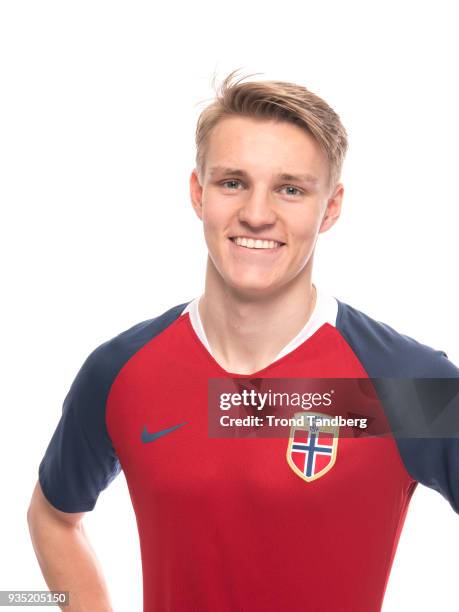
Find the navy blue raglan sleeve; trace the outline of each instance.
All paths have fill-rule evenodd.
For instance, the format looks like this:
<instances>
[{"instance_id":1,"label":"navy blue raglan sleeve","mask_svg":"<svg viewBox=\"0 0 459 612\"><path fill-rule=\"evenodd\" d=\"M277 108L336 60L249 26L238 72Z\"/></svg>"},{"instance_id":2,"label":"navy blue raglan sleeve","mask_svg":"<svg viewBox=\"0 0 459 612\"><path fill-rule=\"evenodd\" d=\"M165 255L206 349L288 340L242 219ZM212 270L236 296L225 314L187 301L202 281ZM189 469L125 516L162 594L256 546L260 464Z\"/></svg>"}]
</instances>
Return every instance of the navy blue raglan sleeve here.
<instances>
[{"instance_id":1,"label":"navy blue raglan sleeve","mask_svg":"<svg viewBox=\"0 0 459 612\"><path fill-rule=\"evenodd\" d=\"M395 439L407 470L413 478L422 484L437 491L447 499L454 510L459 514L459 368L448 359L446 353L436 350L430 357L430 366L410 381L416 399L406 403L418 412L421 425L416 432L411 425L405 428L407 434L396 435Z\"/></svg>"},{"instance_id":2,"label":"navy blue raglan sleeve","mask_svg":"<svg viewBox=\"0 0 459 612\"><path fill-rule=\"evenodd\" d=\"M386 324L375 320L345 303L338 301L337 328L356 355L366 372L372 378L388 418L403 463L408 473L414 480L439 492L448 500L454 510L459 514L459 368L449 360L445 351L434 349L396 331Z\"/></svg>"},{"instance_id":3,"label":"navy blue raglan sleeve","mask_svg":"<svg viewBox=\"0 0 459 612\"><path fill-rule=\"evenodd\" d=\"M107 430L105 420L105 407L107 398L113 379L109 347L105 343L91 353L80 369L63 403L62 413L39 467L39 479L44 495L53 506L64 512L80 512L93 510L100 491L106 488L120 471L120 465Z\"/></svg>"}]
</instances>

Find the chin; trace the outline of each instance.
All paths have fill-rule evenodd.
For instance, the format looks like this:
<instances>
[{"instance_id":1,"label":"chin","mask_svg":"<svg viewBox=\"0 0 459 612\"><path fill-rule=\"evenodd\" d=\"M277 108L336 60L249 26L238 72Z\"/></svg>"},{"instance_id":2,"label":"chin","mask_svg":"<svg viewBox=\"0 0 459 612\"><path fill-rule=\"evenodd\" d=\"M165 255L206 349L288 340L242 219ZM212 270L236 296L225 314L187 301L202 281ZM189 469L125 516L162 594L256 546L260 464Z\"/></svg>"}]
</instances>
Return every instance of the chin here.
<instances>
[{"instance_id":1,"label":"chin","mask_svg":"<svg viewBox=\"0 0 459 612\"><path fill-rule=\"evenodd\" d=\"M279 288L279 284L270 282L262 282L258 279L244 282L239 279L233 280L227 283L232 289L235 292L241 296L249 298L257 298L266 297L276 292Z\"/></svg>"}]
</instances>

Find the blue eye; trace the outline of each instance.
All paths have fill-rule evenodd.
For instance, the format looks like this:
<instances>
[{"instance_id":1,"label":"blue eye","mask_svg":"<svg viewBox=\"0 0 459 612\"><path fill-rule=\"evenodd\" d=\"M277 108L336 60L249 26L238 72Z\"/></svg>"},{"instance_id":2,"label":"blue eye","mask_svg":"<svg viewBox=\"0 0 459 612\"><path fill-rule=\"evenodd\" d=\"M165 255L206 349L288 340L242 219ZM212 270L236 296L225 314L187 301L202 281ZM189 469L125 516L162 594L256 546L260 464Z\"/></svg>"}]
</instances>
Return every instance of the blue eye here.
<instances>
[{"instance_id":1,"label":"blue eye","mask_svg":"<svg viewBox=\"0 0 459 612\"><path fill-rule=\"evenodd\" d=\"M300 195L303 193L298 188L291 186L285 186L280 189L285 189L288 196L289 195L294 196Z\"/></svg>"},{"instance_id":2,"label":"blue eye","mask_svg":"<svg viewBox=\"0 0 459 612\"><path fill-rule=\"evenodd\" d=\"M236 188L240 185L240 181L232 179L230 180L229 180L222 182L222 186L226 187L230 189L238 189Z\"/></svg>"}]
</instances>

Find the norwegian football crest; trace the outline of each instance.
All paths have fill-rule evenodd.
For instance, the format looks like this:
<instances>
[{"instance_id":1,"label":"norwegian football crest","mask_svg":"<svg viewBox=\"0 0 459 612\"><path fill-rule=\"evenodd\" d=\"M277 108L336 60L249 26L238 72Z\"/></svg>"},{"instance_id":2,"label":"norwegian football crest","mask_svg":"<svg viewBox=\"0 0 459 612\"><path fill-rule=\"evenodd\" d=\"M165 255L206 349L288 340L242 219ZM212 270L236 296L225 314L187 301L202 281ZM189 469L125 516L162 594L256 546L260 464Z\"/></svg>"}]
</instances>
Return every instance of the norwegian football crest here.
<instances>
[{"instance_id":1,"label":"norwegian football crest","mask_svg":"<svg viewBox=\"0 0 459 612\"><path fill-rule=\"evenodd\" d=\"M308 412L295 413L294 417L298 424L291 427L290 436L287 451L287 462L292 469L299 477L308 482L318 479L328 472L333 466L336 460L338 443L339 426L320 423L320 419L324 417L329 419L330 415Z\"/></svg>"}]
</instances>

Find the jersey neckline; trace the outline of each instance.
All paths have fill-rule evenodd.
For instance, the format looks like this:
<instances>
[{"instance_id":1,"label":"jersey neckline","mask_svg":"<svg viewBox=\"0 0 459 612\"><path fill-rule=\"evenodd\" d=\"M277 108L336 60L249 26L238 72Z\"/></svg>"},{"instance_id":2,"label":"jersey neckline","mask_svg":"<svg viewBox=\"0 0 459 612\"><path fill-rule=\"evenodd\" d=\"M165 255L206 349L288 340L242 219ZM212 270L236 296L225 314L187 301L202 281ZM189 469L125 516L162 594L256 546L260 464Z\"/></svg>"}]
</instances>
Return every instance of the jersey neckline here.
<instances>
[{"instance_id":1,"label":"jersey neckline","mask_svg":"<svg viewBox=\"0 0 459 612\"><path fill-rule=\"evenodd\" d=\"M198 308L199 302L202 296L199 296L190 301L182 312L180 317L188 315L187 319L190 325L191 332L198 344L209 361L213 363L224 375L236 378L244 378L256 376L277 364L312 338L327 323L333 327L336 327L336 323L338 311L338 303L337 299L315 286L317 295L315 305L312 313L308 320L301 330L281 349L272 362L265 366L261 369L250 374L246 374L230 372L224 369L215 358L212 352L204 330Z\"/></svg>"}]
</instances>

